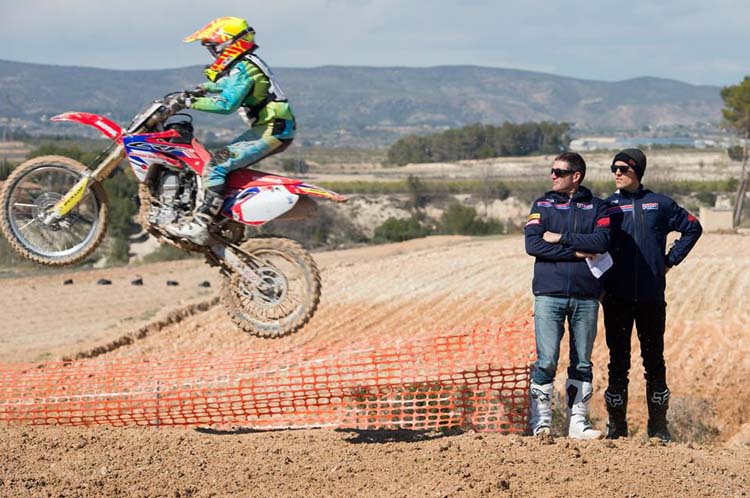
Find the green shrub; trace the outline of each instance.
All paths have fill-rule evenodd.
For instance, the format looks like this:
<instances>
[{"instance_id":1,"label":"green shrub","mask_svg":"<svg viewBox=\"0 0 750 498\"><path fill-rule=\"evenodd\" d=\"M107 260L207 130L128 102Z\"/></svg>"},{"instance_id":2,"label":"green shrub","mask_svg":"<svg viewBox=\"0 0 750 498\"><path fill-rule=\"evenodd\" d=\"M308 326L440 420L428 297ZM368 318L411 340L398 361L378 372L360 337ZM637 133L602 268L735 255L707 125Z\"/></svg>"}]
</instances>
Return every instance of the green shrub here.
<instances>
[{"instance_id":1,"label":"green shrub","mask_svg":"<svg viewBox=\"0 0 750 498\"><path fill-rule=\"evenodd\" d=\"M721 432L714 424L715 410L706 399L698 398L673 398L670 402L670 408L668 413L669 429L674 439L679 442L709 443L715 441Z\"/></svg>"},{"instance_id":2,"label":"green shrub","mask_svg":"<svg viewBox=\"0 0 750 498\"><path fill-rule=\"evenodd\" d=\"M422 226L416 217L401 219L391 217L375 229L374 233L373 242L397 242L417 238L424 237L430 234L429 228Z\"/></svg>"},{"instance_id":3,"label":"green shrub","mask_svg":"<svg viewBox=\"0 0 750 498\"><path fill-rule=\"evenodd\" d=\"M412 199L412 203L415 208L420 209L426 206L429 202L430 198L426 193L426 188L423 182L417 176L409 175L407 179L407 185Z\"/></svg>"},{"instance_id":4,"label":"green shrub","mask_svg":"<svg viewBox=\"0 0 750 498\"><path fill-rule=\"evenodd\" d=\"M114 237L110 241L109 250L107 256L107 263L112 264L121 264L129 262L129 244L126 238Z\"/></svg>"},{"instance_id":5,"label":"green shrub","mask_svg":"<svg viewBox=\"0 0 750 498\"><path fill-rule=\"evenodd\" d=\"M92 144L85 150L74 143L62 142L63 143L49 142L42 142L39 146L31 151L28 155L28 159L41 156L50 155L58 155L70 158L85 164L91 163L99 154L104 147L100 147L98 143Z\"/></svg>"},{"instance_id":6,"label":"green shrub","mask_svg":"<svg viewBox=\"0 0 750 498\"><path fill-rule=\"evenodd\" d=\"M744 150L743 146L739 145L734 145L736 146L729 147L727 150L729 158L733 161L739 162L743 162Z\"/></svg>"},{"instance_id":7,"label":"green shrub","mask_svg":"<svg viewBox=\"0 0 750 498\"><path fill-rule=\"evenodd\" d=\"M104 181L103 185L107 193L110 208L109 217L110 222L108 232L112 239L107 258L109 263L126 263L129 258L129 249L128 236L139 230L139 226L132 220L139 210L134 199L139 188L131 171L118 169L113 176Z\"/></svg>"},{"instance_id":8,"label":"green shrub","mask_svg":"<svg viewBox=\"0 0 750 498\"><path fill-rule=\"evenodd\" d=\"M142 261L145 263L151 263L163 261L169 261L187 259L196 256L186 251L180 249L169 244L161 244L156 250L151 253L144 256Z\"/></svg>"},{"instance_id":9,"label":"green shrub","mask_svg":"<svg viewBox=\"0 0 750 498\"><path fill-rule=\"evenodd\" d=\"M703 191L697 193L696 196L697 200L702 204L706 206L712 207L715 205L717 196L714 192Z\"/></svg>"},{"instance_id":10,"label":"green shrub","mask_svg":"<svg viewBox=\"0 0 750 498\"><path fill-rule=\"evenodd\" d=\"M0 181L7 179L7 178L15 167L15 165L10 162L6 159L2 159L4 160L0 164Z\"/></svg>"},{"instance_id":11,"label":"green shrub","mask_svg":"<svg viewBox=\"0 0 750 498\"><path fill-rule=\"evenodd\" d=\"M440 222L441 232L448 234L473 235L482 235L499 234L503 233L503 225L500 221L493 219L486 221L479 219L474 208L457 203L453 203L443 212Z\"/></svg>"},{"instance_id":12,"label":"green shrub","mask_svg":"<svg viewBox=\"0 0 750 498\"><path fill-rule=\"evenodd\" d=\"M566 149L570 141L569 133L570 125L566 123L539 122L515 124L506 122L499 126L476 124L425 136L407 136L395 142L388 151L388 163L403 165L410 163L421 163L508 156L523 156L536 153L556 154Z\"/></svg>"}]
</instances>

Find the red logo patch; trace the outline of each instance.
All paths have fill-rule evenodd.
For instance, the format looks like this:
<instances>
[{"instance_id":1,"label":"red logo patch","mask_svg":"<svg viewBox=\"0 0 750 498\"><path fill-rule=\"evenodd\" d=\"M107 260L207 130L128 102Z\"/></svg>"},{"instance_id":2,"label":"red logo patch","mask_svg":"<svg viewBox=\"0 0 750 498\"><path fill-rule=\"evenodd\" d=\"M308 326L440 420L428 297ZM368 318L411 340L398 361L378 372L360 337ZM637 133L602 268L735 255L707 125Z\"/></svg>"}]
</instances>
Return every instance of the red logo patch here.
<instances>
[{"instance_id":1,"label":"red logo patch","mask_svg":"<svg viewBox=\"0 0 750 498\"><path fill-rule=\"evenodd\" d=\"M596 222L596 226L599 227L609 227L610 225L610 220L609 216L598 219Z\"/></svg>"},{"instance_id":2,"label":"red logo patch","mask_svg":"<svg viewBox=\"0 0 750 498\"><path fill-rule=\"evenodd\" d=\"M696 217L689 213L688 214L688 220L689 222L693 222L697 221L697 219Z\"/></svg>"}]
</instances>

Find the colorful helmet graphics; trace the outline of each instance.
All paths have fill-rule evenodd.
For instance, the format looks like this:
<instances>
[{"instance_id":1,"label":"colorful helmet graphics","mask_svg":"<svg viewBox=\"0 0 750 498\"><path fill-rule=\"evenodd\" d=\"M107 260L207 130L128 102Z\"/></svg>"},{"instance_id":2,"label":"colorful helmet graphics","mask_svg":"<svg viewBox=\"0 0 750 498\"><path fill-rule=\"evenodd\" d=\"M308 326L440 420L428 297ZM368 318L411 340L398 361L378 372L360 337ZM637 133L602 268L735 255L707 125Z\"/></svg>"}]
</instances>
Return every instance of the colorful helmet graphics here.
<instances>
[{"instance_id":1,"label":"colorful helmet graphics","mask_svg":"<svg viewBox=\"0 0 750 498\"><path fill-rule=\"evenodd\" d=\"M214 81L222 75L237 58L256 47L254 42L255 32L244 19L233 17L223 17L214 20L184 39L187 43L199 40L209 51L214 58L214 62L203 71L209 80Z\"/></svg>"}]
</instances>

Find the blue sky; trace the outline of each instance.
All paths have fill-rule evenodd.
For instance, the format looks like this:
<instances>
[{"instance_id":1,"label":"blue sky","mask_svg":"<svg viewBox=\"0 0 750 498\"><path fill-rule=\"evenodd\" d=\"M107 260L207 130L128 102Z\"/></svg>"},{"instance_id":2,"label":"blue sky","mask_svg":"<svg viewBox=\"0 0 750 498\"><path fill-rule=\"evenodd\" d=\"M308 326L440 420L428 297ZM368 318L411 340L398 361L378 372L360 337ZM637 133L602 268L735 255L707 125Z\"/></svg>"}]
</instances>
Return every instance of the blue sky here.
<instances>
[{"instance_id":1,"label":"blue sky","mask_svg":"<svg viewBox=\"0 0 750 498\"><path fill-rule=\"evenodd\" d=\"M737 83L750 72L750 0L620 1L545 1L437 0L433 1L381 0L211 0L128 0L0 0L0 59L40 63L128 69L159 69L207 63L208 53L197 44L185 44L180 40L213 18L230 15L246 18L256 30L261 54L272 67L308 67L330 65L396 66L475 65L532 70L587 79L614 81L643 76L670 78L698 84L726 85Z\"/></svg>"}]
</instances>

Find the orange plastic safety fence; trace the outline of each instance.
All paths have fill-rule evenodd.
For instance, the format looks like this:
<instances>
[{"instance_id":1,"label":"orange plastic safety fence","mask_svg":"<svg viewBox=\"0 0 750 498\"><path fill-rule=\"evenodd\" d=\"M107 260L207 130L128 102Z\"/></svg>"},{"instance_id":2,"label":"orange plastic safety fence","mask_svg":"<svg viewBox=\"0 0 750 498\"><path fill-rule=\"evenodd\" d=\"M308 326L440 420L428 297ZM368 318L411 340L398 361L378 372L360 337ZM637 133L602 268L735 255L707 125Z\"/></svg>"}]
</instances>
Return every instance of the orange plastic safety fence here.
<instances>
[{"instance_id":1,"label":"orange plastic safety fence","mask_svg":"<svg viewBox=\"0 0 750 498\"><path fill-rule=\"evenodd\" d=\"M329 427L366 429L395 428L430 430L452 427L470 428L479 431L522 432L527 425L529 366L533 358L533 340L528 321L499 328L475 329L459 333L424 336L391 342L364 341L354 344L311 345L290 352L238 350L123 360L90 360L66 363L0 365L0 422L56 425L239 426L263 429Z\"/></svg>"}]
</instances>

